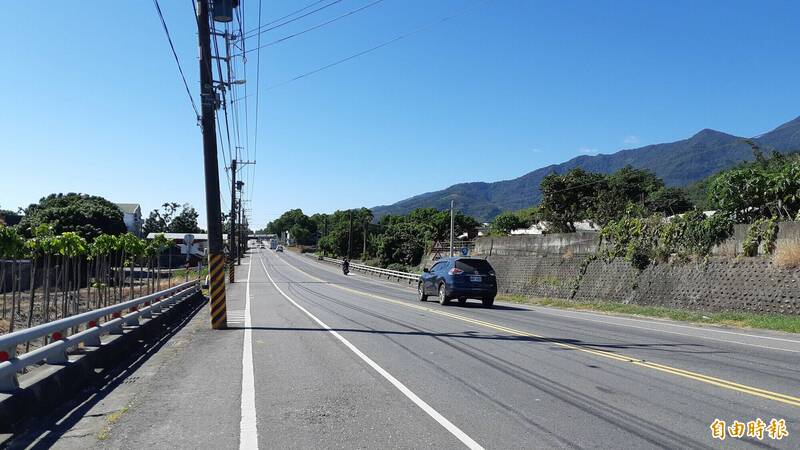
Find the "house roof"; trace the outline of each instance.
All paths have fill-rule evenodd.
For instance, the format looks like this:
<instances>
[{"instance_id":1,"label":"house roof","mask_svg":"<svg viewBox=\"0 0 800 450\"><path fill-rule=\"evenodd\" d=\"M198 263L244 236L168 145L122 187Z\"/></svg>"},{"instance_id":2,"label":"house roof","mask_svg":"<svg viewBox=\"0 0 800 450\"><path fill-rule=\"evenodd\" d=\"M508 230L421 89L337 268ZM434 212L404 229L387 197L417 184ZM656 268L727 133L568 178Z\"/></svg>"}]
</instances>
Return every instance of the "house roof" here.
<instances>
[{"instance_id":1,"label":"house roof","mask_svg":"<svg viewBox=\"0 0 800 450\"><path fill-rule=\"evenodd\" d=\"M115 203L115 204L123 213L134 214L135 214L137 210L141 211L140 205L136 203Z\"/></svg>"}]
</instances>

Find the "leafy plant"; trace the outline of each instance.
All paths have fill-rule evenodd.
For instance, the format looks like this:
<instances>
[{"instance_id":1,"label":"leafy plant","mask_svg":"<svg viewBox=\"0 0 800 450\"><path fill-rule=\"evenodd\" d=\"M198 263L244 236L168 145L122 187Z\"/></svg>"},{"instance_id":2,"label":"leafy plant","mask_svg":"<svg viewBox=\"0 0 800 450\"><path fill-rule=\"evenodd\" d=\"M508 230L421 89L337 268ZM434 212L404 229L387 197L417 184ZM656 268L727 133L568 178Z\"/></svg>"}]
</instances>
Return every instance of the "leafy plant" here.
<instances>
[{"instance_id":1,"label":"leafy plant","mask_svg":"<svg viewBox=\"0 0 800 450\"><path fill-rule=\"evenodd\" d=\"M623 217L606 225L601 232L601 254L607 259L623 257L635 267L641 270L653 262L665 262L674 257L685 259L692 257L707 257L716 245L720 244L732 234L733 222L728 215L716 214L707 218L703 212L695 210L669 220L659 214L644 217L632 206Z\"/></svg>"},{"instance_id":2,"label":"leafy plant","mask_svg":"<svg viewBox=\"0 0 800 450\"><path fill-rule=\"evenodd\" d=\"M778 226L774 218L765 219L761 217L751 224L747 231L743 244L743 252L745 256L757 256L762 242L764 245L764 250L766 254L770 254L774 253L778 229Z\"/></svg>"}]
</instances>

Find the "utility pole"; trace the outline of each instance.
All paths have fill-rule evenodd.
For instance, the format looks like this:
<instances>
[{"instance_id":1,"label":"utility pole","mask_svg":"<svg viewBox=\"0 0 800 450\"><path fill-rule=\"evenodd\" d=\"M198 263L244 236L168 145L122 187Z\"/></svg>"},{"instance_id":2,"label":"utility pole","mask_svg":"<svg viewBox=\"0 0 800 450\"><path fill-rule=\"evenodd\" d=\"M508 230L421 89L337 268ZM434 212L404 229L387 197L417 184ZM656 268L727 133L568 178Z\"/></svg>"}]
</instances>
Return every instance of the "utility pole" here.
<instances>
[{"instance_id":1,"label":"utility pole","mask_svg":"<svg viewBox=\"0 0 800 450\"><path fill-rule=\"evenodd\" d=\"M237 160L232 158L230 167L231 171L231 210L230 215L228 236L229 254L228 262L229 272L229 283L235 283L235 263L238 253L238 248L236 245L236 227L237 221L236 217L237 213L236 208L236 192L237 182L236 178L237 174Z\"/></svg>"},{"instance_id":2,"label":"utility pole","mask_svg":"<svg viewBox=\"0 0 800 450\"><path fill-rule=\"evenodd\" d=\"M233 159L231 162L232 178L231 193L231 214L234 219L232 219L231 234L236 235L231 242L231 262L236 261L237 266L241 264L241 257L246 251L246 236L243 236L243 228L244 222L241 201L244 183L243 181L237 181L236 176L238 170L247 165L256 163L256 161L244 161ZM236 220L237 211L237 207L239 216ZM238 190L238 201L236 193ZM237 147L238 150L243 147Z\"/></svg>"},{"instance_id":3,"label":"utility pole","mask_svg":"<svg viewBox=\"0 0 800 450\"><path fill-rule=\"evenodd\" d=\"M450 213L450 257L454 257L454 200L451 200Z\"/></svg>"},{"instance_id":4,"label":"utility pole","mask_svg":"<svg viewBox=\"0 0 800 450\"><path fill-rule=\"evenodd\" d=\"M198 15L197 19L200 56L199 66L200 74L202 114L201 121L202 126L208 236L211 319L213 329L227 329L225 281L224 277L225 259L222 237L220 196L215 119L214 113L217 101L213 86L211 66L210 28L209 23L209 9L207 0L201 0L197 2Z\"/></svg>"},{"instance_id":5,"label":"utility pole","mask_svg":"<svg viewBox=\"0 0 800 450\"><path fill-rule=\"evenodd\" d=\"M351 259L352 235L352 210L349 210L349 223L348 238L348 242L347 259L349 260Z\"/></svg>"}]
</instances>

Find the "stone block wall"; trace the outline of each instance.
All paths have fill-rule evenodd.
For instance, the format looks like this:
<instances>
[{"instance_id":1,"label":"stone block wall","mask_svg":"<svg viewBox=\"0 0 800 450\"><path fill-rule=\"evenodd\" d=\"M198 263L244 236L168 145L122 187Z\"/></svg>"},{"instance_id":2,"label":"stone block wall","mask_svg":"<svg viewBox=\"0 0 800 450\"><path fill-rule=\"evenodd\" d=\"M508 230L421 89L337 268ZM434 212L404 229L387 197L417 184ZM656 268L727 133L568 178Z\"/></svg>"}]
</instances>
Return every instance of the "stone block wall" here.
<instances>
[{"instance_id":1,"label":"stone block wall","mask_svg":"<svg viewBox=\"0 0 800 450\"><path fill-rule=\"evenodd\" d=\"M800 269L784 269L776 267L767 259L761 257L736 259L715 257L704 263L684 263L652 265L640 272L623 259L608 262L598 259L586 264L586 256L509 256L499 255L487 257L496 270L500 293L567 299L578 301L612 301L643 305L662 306L713 312L728 311L785 314L800 314ZM580 276L583 266L586 271Z\"/></svg>"}]
</instances>

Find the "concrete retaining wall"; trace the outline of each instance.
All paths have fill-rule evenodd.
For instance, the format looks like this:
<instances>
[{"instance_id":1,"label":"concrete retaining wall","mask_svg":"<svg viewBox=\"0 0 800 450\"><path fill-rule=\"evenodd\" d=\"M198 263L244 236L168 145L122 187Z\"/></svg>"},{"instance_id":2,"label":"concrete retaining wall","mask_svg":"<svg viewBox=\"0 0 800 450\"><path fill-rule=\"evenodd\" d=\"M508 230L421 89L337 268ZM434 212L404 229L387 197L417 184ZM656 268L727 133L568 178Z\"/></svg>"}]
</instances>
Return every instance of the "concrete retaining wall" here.
<instances>
[{"instance_id":1,"label":"concrete retaining wall","mask_svg":"<svg viewBox=\"0 0 800 450\"><path fill-rule=\"evenodd\" d=\"M623 259L606 262L599 259L586 263L586 256L507 256L498 255L487 257L496 270L500 292L527 296L572 299L576 301L613 301L645 305L673 307L705 311L727 311L790 314L800 314L800 269L782 269L774 266L770 260L760 257L735 259L716 257L704 263L660 264L651 266L640 272Z\"/></svg>"},{"instance_id":2,"label":"concrete retaining wall","mask_svg":"<svg viewBox=\"0 0 800 450\"><path fill-rule=\"evenodd\" d=\"M577 232L573 233L538 235L495 236L477 238L472 254L482 256L536 255L540 256L555 255L586 255L593 254L597 251L599 244L599 232ZM731 257L743 254L743 243L750 225L737 223L734 227L733 235L724 243L714 248L713 255ZM800 222L780 222L778 226L778 234L776 238L776 248L785 245L800 245ZM763 253L763 248L759 250Z\"/></svg>"}]
</instances>

